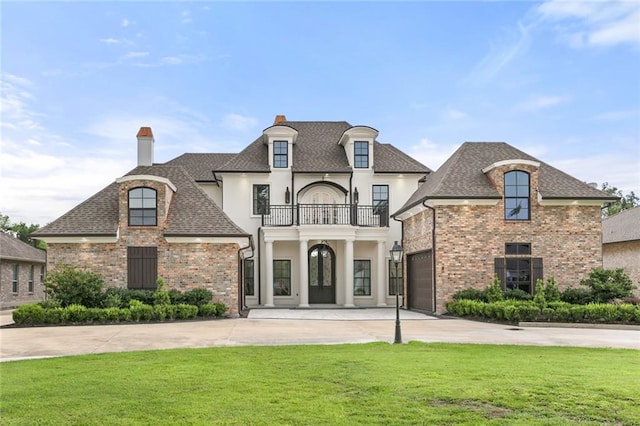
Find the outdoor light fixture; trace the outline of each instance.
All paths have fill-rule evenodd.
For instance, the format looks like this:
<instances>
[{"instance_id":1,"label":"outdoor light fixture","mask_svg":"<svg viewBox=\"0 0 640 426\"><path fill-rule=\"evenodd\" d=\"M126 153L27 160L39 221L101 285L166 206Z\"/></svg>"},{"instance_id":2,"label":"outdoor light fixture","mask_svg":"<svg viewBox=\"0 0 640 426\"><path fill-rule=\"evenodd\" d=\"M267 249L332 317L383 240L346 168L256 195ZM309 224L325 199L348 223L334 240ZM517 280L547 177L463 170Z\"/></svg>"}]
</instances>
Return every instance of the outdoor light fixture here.
<instances>
[{"instance_id":1,"label":"outdoor light fixture","mask_svg":"<svg viewBox=\"0 0 640 426\"><path fill-rule=\"evenodd\" d=\"M390 256L395 265L395 284L396 306L395 338L393 344L402 343L401 330L400 324L399 309L399 305L398 264L402 262L403 254L404 254L402 246L401 247L396 240L390 252Z\"/></svg>"},{"instance_id":2,"label":"outdoor light fixture","mask_svg":"<svg viewBox=\"0 0 640 426\"><path fill-rule=\"evenodd\" d=\"M291 195L290 192L289 187L286 187L285 196L285 204L289 204L290 202Z\"/></svg>"},{"instance_id":3,"label":"outdoor light fixture","mask_svg":"<svg viewBox=\"0 0 640 426\"><path fill-rule=\"evenodd\" d=\"M359 200L359 195L357 187L354 189L353 196L353 200L354 204L358 204Z\"/></svg>"}]
</instances>

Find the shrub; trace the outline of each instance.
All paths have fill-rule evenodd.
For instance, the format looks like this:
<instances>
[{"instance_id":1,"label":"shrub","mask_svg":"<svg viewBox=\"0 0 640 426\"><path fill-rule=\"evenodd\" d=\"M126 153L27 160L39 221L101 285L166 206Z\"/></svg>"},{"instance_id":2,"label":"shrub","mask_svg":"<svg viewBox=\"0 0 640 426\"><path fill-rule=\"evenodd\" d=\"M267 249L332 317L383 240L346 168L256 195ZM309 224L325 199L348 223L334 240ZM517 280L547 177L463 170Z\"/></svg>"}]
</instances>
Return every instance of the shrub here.
<instances>
[{"instance_id":1,"label":"shrub","mask_svg":"<svg viewBox=\"0 0 640 426\"><path fill-rule=\"evenodd\" d=\"M223 316L227 312L228 308L223 302L218 302L214 304L217 306L217 310L218 316Z\"/></svg>"},{"instance_id":2,"label":"shrub","mask_svg":"<svg viewBox=\"0 0 640 426\"><path fill-rule=\"evenodd\" d=\"M152 319L154 312L153 307L142 302L134 299L130 301L129 311L131 312L131 320L139 322L140 321L148 321Z\"/></svg>"},{"instance_id":3,"label":"shrub","mask_svg":"<svg viewBox=\"0 0 640 426\"><path fill-rule=\"evenodd\" d=\"M574 305L585 305L589 303L593 302L593 296L592 291L588 289L576 288L567 288L562 292L560 296L560 300Z\"/></svg>"},{"instance_id":4,"label":"shrub","mask_svg":"<svg viewBox=\"0 0 640 426\"><path fill-rule=\"evenodd\" d=\"M102 303L104 282L98 274L88 271L81 271L70 265L59 265L57 269L49 273L44 283L46 295L53 299L58 300L63 307L75 304L87 307L99 307Z\"/></svg>"},{"instance_id":5,"label":"shrub","mask_svg":"<svg viewBox=\"0 0 640 426\"><path fill-rule=\"evenodd\" d=\"M154 301L154 305L167 305L171 304L171 300L168 291L166 290L166 286L163 279L160 277L156 279L157 286L157 290L153 293Z\"/></svg>"},{"instance_id":6,"label":"shrub","mask_svg":"<svg viewBox=\"0 0 640 426\"><path fill-rule=\"evenodd\" d=\"M47 309L51 309L61 307L61 305L59 301L55 299L47 299L38 303L41 306L46 310Z\"/></svg>"},{"instance_id":7,"label":"shrub","mask_svg":"<svg viewBox=\"0 0 640 426\"><path fill-rule=\"evenodd\" d=\"M542 286L542 289L538 288L536 291L542 290L544 293L545 299L547 303L560 301L561 294L557 284L553 277L548 277L546 281Z\"/></svg>"},{"instance_id":8,"label":"shrub","mask_svg":"<svg viewBox=\"0 0 640 426\"><path fill-rule=\"evenodd\" d=\"M184 303L191 305L200 306L211 302L213 296L211 291L202 288L197 288L190 290L183 292Z\"/></svg>"},{"instance_id":9,"label":"shrub","mask_svg":"<svg viewBox=\"0 0 640 426\"><path fill-rule=\"evenodd\" d=\"M458 292L453 295L453 300L457 301L460 300L474 300L487 302L487 299L485 291L472 288L469 288Z\"/></svg>"},{"instance_id":10,"label":"shrub","mask_svg":"<svg viewBox=\"0 0 640 426\"><path fill-rule=\"evenodd\" d=\"M172 289L168 291L168 292L171 302L172 305L176 305L181 303L185 303L184 295L178 290L176 289Z\"/></svg>"},{"instance_id":11,"label":"shrub","mask_svg":"<svg viewBox=\"0 0 640 426\"><path fill-rule=\"evenodd\" d=\"M486 296L488 302L494 302L499 301L504 299L503 291L501 285L501 283L496 273L493 280L486 290Z\"/></svg>"},{"instance_id":12,"label":"shrub","mask_svg":"<svg viewBox=\"0 0 640 426\"><path fill-rule=\"evenodd\" d=\"M103 300L103 306L106 308L118 308L122 306L122 299L119 293L111 291L106 291Z\"/></svg>"},{"instance_id":13,"label":"shrub","mask_svg":"<svg viewBox=\"0 0 640 426\"><path fill-rule=\"evenodd\" d=\"M110 287L106 289L104 297L105 303L102 304L106 307L113 307L128 308L131 300L137 300L145 304L150 305L154 305L154 295L155 291L151 290L133 289ZM118 297L120 301L119 305L107 306L106 300L116 301Z\"/></svg>"},{"instance_id":14,"label":"shrub","mask_svg":"<svg viewBox=\"0 0 640 426\"><path fill-rule=\"evenodd\" d=\"M508 290L503 291L504 299L517 300L527 301L531 301L533 298L530 294L523 290L519 289L508 289Z\"/></svg>"},{"instance_id":15,"label":"shrub","mask_svg":"<svg viewBox=\"0 0 640 426\"><path fill-rule=\"evenodd\" d=\"M176 306L176 319L189 319L196 318L198 313L198 306L186 304L180 304Z\"/></svg>"},{"instance_id":16,"label":"shrub","mask_svg":"<svg viewBox=\"0 0 640 426\"><path fill-rule=\"evenodd\" d=\"M76 323L88 322L89 317L88 308L82 305L77 304L73 304L65 307L65 321Z\"/></svg>"},{"instance_id":17,"label":"shrub","mask_svg":"<svg viewBox=\"0 0 640 426\"><path fill-rule=\"evenodd\" d=\"M593 295L593 301L597 303L606 303L615 298L631 297L634 286L631 280L622 268L612 270L608 270L601 268L594 268L587 279L581 281L581 285L589 287Z\"/></svg>"},{"instance_id":18,"label":"shrub","mask_svg":"<svg viewBox=\"0 0 640 426\"><path fill-rule=\"evenodd\" d=\"M538 307L542 308L546 307L547 303L546 297L544 289L544 283L542 279L538 279L536 283L536 293L533 299L533 300Z\"/></svg>"},{"instance_id":19,"label":"shrub","mask_svg":"<svg viewBox=\"0 0 640 426\"><path fill-rule=\"evenodd\" d=\"M65 320L65 308L59 307L55 307L51 308L45 309L44 322L46 324L62 324Z\"/></svg>"},{"instance_id":20,"label":"shrub","mask_svg":"<svg viewBox=\"0 0 640 426\"><path fill-rule=\"evenodd\" d=\"M198 307L198 316L205 317L218 317L223 316L227 309L226 304L218 302L220 303L213 303L202 305Z\"/></svg>"},{"instance_id":21,"label":"shrub","mask_svg":"<svg viewBox=\"0 0 640 426\"><path fill-rule=\"evenodd\" d=\"M17 324L40 324L44 322L45 314L45 309L38 304L29 304L25 305L21 305L13 311L13 321Z\"/></svg>"}]
</instances>

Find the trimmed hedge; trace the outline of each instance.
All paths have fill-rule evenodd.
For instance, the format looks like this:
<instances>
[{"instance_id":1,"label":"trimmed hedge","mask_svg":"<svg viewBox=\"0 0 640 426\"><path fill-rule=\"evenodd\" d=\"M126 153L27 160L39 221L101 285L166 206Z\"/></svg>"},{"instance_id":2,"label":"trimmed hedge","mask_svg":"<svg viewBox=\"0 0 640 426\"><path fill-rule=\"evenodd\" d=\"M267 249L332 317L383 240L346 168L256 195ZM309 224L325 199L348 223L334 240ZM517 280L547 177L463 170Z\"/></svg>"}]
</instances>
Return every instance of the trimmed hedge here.
<instances>
[{"instance_id":1,"label":"trimmed hedge","mask_svg":"<svg viewBox=\"0 0 640 426\"><path fill-rule=\"evenodd\" d=\"M128 308L109 307L105 308L88 308L81 305L73 304L66 307L56 307L46 308L38 304L21 305L13 311L13 320L16 325L50 325L73 324L105 324L139 322L194 319L195 317L210 318L222 317L227 312L227 306L223 303L212 303L199 306L181 303L176 305L149 305L134 299L130 299Z\"/></svg>"},{"instance_id":2,"label":"trimmed hedge","mask_svg":"<svg viewBox=\"0 0 640 426\"><path fill-rule=\"evenodd\" d=\"M447 303L448 313L458 316L511 322L528 321L551 322L611 323L628 324L640 324L640 305L626 304L614 304L592 303L585 305L575 305L564 302L550 302L544 305L539 305L534 302L513 300L506 300L490 303L475 300L461 299Z\"/></svg>"}]
</instances>

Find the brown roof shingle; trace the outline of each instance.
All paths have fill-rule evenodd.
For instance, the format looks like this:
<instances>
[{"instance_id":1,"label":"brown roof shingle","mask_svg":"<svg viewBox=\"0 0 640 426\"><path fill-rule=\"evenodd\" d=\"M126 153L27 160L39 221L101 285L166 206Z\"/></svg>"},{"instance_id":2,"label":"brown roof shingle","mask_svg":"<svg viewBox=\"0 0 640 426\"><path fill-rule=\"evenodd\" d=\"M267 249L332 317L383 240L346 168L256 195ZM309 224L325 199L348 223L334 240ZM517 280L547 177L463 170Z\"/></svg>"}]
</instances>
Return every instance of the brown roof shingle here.
<instances>
[{"instance_id":1,"label":"brown roof shingle","mask_svg":"<svg viewBox=\"0 0 640 426\"><path fill-rule=\"evenodd\" d=\"M603 244L630 241L640 241L640 206L636 206L636 207L624 210L612 216L605 218L602 222Z\"/></svg>"},{"instance_id":2,"label":"brown roof shingle","mask_svg":"<svg viewBox=\"0 0 640 426\"><path fill-rule=\"evenodd\" d=\"M4 260L25 261L45 264L46 260L46 251L34 247L4 232L0 231L0 259Z\"/></svg>"},{"instance_id":3,"label":"brown roof shingle","mask_svg":"<svg viewBox=\"0 0 640 426\"><path fill-rule=\"evenodd\" d=\"M427 199L457 199L461 198L478 199L500 199L501 195L495 188L482 170L496 162L508 160L520 159L540 162L538 188L543 199L586 199L608 201L613 199L610 195L591 186L531 156L504 142L466 142L435 172L427 176L424 182L399 211L393 214L397 215Z\"/></svg>"},{"instance_id":4,"label":"brown roof shingle","mask_svg":"<svg viewBox=\"0 0 640 426\"><path fill-rule=\"evenodd\" d=\"M196 182L215 182L214 171L218 169L236 156L236 153L186 153L163 164L174 166L178 165L183 167L193 178Z\"/></svg>"}]
</instances>

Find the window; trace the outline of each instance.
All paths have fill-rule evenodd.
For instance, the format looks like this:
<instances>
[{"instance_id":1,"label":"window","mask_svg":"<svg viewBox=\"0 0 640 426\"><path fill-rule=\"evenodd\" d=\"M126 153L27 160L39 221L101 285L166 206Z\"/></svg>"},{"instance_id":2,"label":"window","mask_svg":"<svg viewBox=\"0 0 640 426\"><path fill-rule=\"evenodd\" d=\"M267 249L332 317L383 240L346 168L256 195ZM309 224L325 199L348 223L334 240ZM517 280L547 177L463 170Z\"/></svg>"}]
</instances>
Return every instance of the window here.
<instances>
[{"instance_id":1,"label":"window","mask_svg":"<svg viewBox=\"0 0 640 426\"><path fill-rule=\"evenodd\" d=\"M274 296L291 296L291 260L273 260L273 290Z\"/></svg>"},{"instance_id":2,"label":"window","mask_svg":"<svg viewBox=\"0 0 640 426\"><path fill-rule=\"evenodd\" d=\"M273 168L288 168L288 141L274 141L273 146Z\"/></svg>"},{"instance_id":3,"label":"window","mask_svg":"<svg viewBox=\"0 0 640 426\"><path fill-rule=\"evenodd\" d=\"M262 184L253 185L253 214L256 215L269 214L270 196L270 189L269 185Z\"/></svg>"},{"instance_id":4,"label":"window","mask_svg":"<svg viewBox=\"0 0 640 426\"><path fill-rule=\"evenodd\" d=\"M398 276L396 277L395 263L390 258L389 263L389 295L396 295L396 283L398 286L398 294L403 296L403 262L398 263L398 267L397 272Z\"/></svg>"},{"instance_id":5,"label":"window","mask_svg":"<svg viewBox=\"0 0 640 426\"><path fill-rule=\"evenodd\" d=\"M371 262L368 260L354 260L354 295L359 296L371 296Z\"/></svg>"},{"instance_id":6,"label":"window","mask_svg":"<svg viewBox=\"0 0 640 426\"><path fill-rule=\"evenodd\" d=\"M255 296L254 279L254 259L244 259L244 292L245 296Z\"/></svg>"},{"instance_id":7,"label":"window","mask_svg":"<svg viewBox=\"0 0 640 426\"><path fill-rule=\"evenodd\" d=\"M127 247L127 253L128 289L146 289L155 290L157 287L156 281L157 277L157 247Z\"/></svg>"},{"instance_id":8,"label":"window","mask_svg":"<svg viewBox=\"0 0 640 426\"><path fill-rule=\"evenodd\" d=\"M18 293L19 283L19 265L17 264L13 264L12 267L12 292L14 293Z\"/></svg>"},{"instance_id":9,"label":"window","mask_svg":"<svg viewBox=\"0 0 640 426\"><path fill-rule=\"evenodd\" d=\"M535 285L538 279L542 279L543 275L543 262L541 258L530 257L531 253L531 244L527 243L507 243L505 246L505 254L508 256L518 256L516 257L495 258L495 272L500 280L504 290L514 290L518 289L531 294L535 294Z\"/></svg>"},{"instance_id":10,"label":"window","mask_svg":"<svg viewBox=\"0 0 640 426\"><path fill-rule=\"evenodd\" d=\"M150 188L142 187L129 190L129 226L156 226L157 222L157 203L156 190Z\"/></svg>"},{"instance_id":11,"label":"window","mask_svg":"<svg viewBox=\"0 0 640 426\"><path fill-rule=\"evenodd\" d=\"M373 213L380 216L380 226L388 226L389 214L389 185L373 185L372 198L373 209Z\"/></svg>"},{"instance_id":12,"label":"window","mask_svg":"<svg viewBox=\"0 0 640 426\"><path fill-rule=\"evenodd\" d=\"M505 173L504 178L505 215L505 220L527 220L530 218L529 213L529 174L522 171L512 171Z\"/></svg>"},{"instance_id":13,"label":"window","mask_svg":"<svg viewBox=\"0 0 640 426\"><path fill-rule=\"evenodd\" d=\"M364 141L356 141L354 145L354 168L369 168L369 146L368 142Z\"/></svg>"},{"instance_id":14,"label":"window","mask_svg":"<svg viewBox=\"0 0 640 426\"><path fill-rule=\"evenodd\" d=\"M45 267L43 264L40 268L40 283L43 283L45 278Z\"/></svg>"},{"instance_id":15,"label":"window","mask_svg":"<svg viewBox=\"0 0 640 426\"><path fill-rule=\"evenodd\" d=\"M30 265L29 269L28 282L28 291L29 293L33 293L34 291L34 265Z\"/></svg>"}]
</instances>

